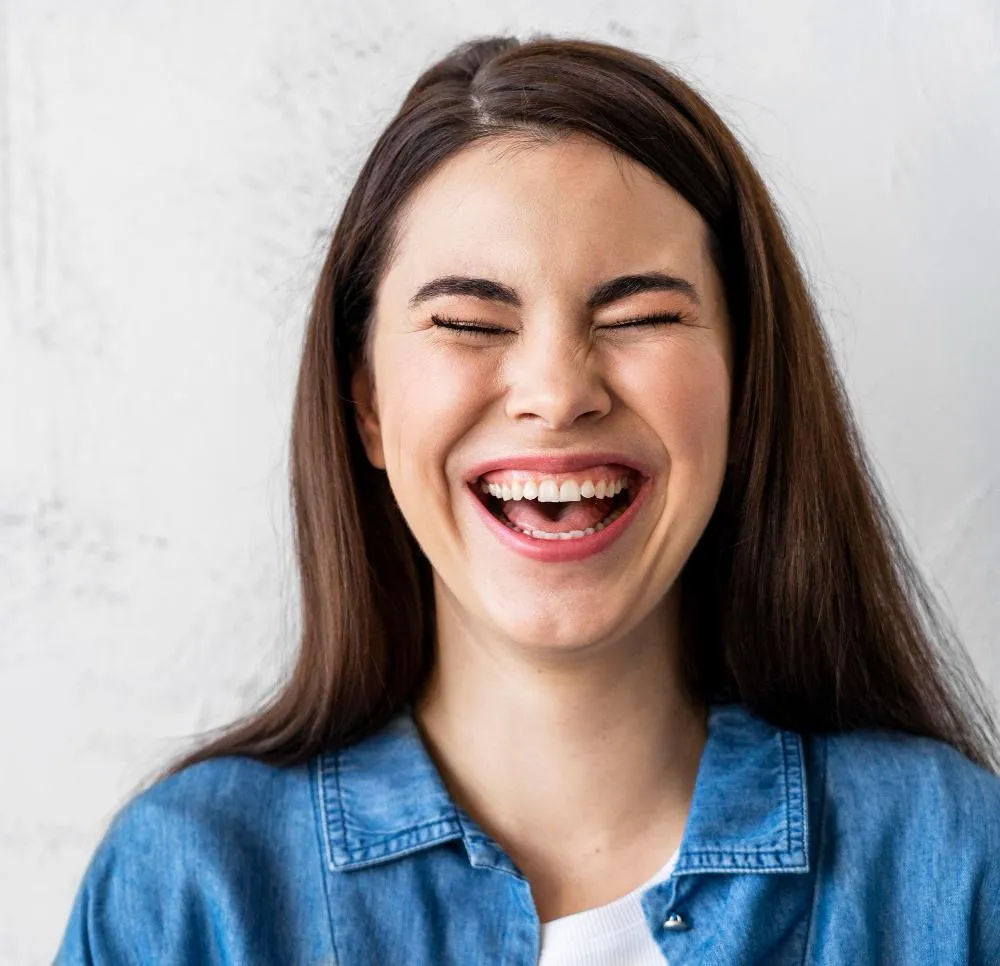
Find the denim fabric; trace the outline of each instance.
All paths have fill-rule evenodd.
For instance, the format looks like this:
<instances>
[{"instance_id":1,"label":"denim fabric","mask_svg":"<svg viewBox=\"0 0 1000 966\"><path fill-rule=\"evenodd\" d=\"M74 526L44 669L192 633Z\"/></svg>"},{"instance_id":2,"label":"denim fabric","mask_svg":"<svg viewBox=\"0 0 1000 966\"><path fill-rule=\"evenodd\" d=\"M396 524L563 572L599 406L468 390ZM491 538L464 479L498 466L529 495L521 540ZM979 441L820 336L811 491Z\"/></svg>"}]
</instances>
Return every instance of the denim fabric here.
<instances>
[{"instance_id":1,"label":"denim fabric","mask_svg":"<svg viewBox=\"0 0 1000 966\"><path fill-rule=\"evenodd\" d=\"M448 964L536 964L539 951L539 925L528 883L501 847L449 798L408 711L366 741L285 770L234 757L201 763L142 792L119 812L86 870L56 962L60 964L307 964L441 966ZM642 901L650 934L672 966L823 964L902 966L1000 963L1000 781L941 742L873 729L823 738L778 730L733 704L710 708L708 736L676 868L668 879L646 890Z\"/></svg>"}]
</instances>

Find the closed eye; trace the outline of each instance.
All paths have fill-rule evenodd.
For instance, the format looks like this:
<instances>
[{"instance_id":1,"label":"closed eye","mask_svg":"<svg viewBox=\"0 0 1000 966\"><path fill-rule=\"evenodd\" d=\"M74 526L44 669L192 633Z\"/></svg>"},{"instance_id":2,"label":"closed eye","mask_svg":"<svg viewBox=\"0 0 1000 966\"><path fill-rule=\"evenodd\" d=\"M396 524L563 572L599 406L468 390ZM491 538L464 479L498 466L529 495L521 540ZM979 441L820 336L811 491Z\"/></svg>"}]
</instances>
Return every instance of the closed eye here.
<instances>
[{"instance_id":1,"label":"closed eye","mask_svg":"<svg viewBox=\"0 0 1000 966\"><path fill-rule=\"evenodd\" d=\"M514 334L512 330L496 326L480 319L456 319L435 314L431 316L432 323L436 326L479 336L510 334ZM684 314L677 312L665 312L635 318L598 327L604 329L636 328L675 324L684 320Z\"/></svg>"},{"instance_id":2,"label":"closed eye","mask_svg":"<svg viewBox=\"0 0 1000 966\"><path fill-rule=\"evenodd\" d=\"M600 327L604 329L635 328L649 326L667 325L678 323L684 320L683 314L678 312L664 312L640 317L606 325Z\"/></svg>"},{"instance_id":3,"label":"closed eye","mask_svg":"<svg viewBox=\"0 0 1000 966\"><path fill-rule=\"evenodd\" d=\"M432 315L431 320L434 325L443 328L455 330L478 336L490 335L513 334L511 330L496 326L479 319L463 320L436 315Z\"/></svg>"}]
</instances>

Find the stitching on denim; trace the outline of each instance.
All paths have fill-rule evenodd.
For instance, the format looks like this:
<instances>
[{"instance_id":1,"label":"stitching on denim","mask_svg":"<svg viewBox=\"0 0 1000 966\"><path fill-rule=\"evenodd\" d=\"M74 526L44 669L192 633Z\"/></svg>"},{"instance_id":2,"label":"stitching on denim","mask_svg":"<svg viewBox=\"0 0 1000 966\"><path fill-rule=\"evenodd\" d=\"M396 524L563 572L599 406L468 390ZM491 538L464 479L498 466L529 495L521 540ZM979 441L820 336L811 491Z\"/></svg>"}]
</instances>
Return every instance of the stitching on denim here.
<instances>
[{"instance_id":1,"label":"stitching on denim","mask_svg":"<svg viewBox=\"0 0 1000 966\"><path fill-rule=\"evenodd\" d=\"M477 847L490 849L500 848L499 844L482 830L476 827L473 819L461 808L456 806L454 810L454 818L457 823L462 841L471 865L473 861L472 851ZM472 866L476 868L481 868L488 872L494 872L509 876L520 882L526 881L518 871L512 871L497 865L490 865L486 866Z\"/></svg>"},{"instance_id":2,"label":"stitching on denim","mask_svg":"<svg viewBox=\"0 0 1000 966\"><path fill-rule=\"evenodd\" d=\"M738 847L740 846L727 847L718 845L714 847L703 847L697 850L689 850L689 854L696 857L703 857L710 861L715 859L729 856L738 857L742 859L757 859L768 864L781 864L789 853L781 846L769 848Z\"/></svg>"},{"instance_id":3,"label":"stitching on denim","mask_svg":"<svg viewBox=\"0 0 1000 966\"><path fill-rule=\"evenodd\" d=\"M782 757L782 783L784 798L784 827L785 850L791 852L791 806L789 793L788 754L784 731L779 735Z\"/></svg>"},{"instance_id":4,"label":"stitching on denim","mask_svg":"<svg viewBox=\"0 0 1000 966\"><path fill-rule=\"evenodd\" d=\"M784 768L783 775L783 784L785 796L785 838L787 851L800 850L804 849L804 824L808 821L807 817L803 775L804 767L801 745L801 738L795 734L783 732L781 736L782 755ZM794 765L797 769L794 780L790 779L791 772L790 759L794 759Z\"/></svg>"},{"instance_id":5,"label":"stitching on denim","mask_svg":"<svg viewBox=\"0 0 1000 966\"><path fill-rule=\"evenodd\" d=\"M414 830L418 830L444 822L455 821L456 819L453 810L441 811L434 817L418 824L412 824L397 828L366 829L362 826L348 825L345 819L345 843L347 832L355 840L367 837L376 843L400 837Z\"/></svg>"},{"instance_id":6,"label":"stitching on denim","mask_svg":"<svg viewBox=\"0 0 1000 966\"><path fill-rule=\"evenodd\" d=\"M805 965L813 937L813 928L815 921L815 913L819 898L819 875L823 852L827 808L829 763L829 741L825 736L821 737L815 736L811 739L815 744L822 742L822 779L820 783L820 811L817 824L817 854L816 867L813 871L813 898L810 908L809 918L803 952L802 964Z\"/></svg>"},{"instance_id":7,"label":"stitching on denim","mask_svg":"<svg viewBox=\"0 0 1000 966\"><path fill-rule=\"evenodd\" d=\"M791 810L792 806L788 799L788 748L785 744L785 735L782 731L778 736L778 742L781 746L781 790L784 797L782 801L785 820L784 835L786 852L790 852L792 847L792 835Z\"/></svg>"},{"instance_id":8,"label":"stitching on denim","mask_svg":"<svg viewBox=\"0 0 1000 966\"><path fill-rule=\"evenodd\" d=\"M447 816L404 828L387 835L372 839L364 844L349 846L345 837L344 850L350 852L364 851L391 843L416 833L442 825L450 825L456 821L454 817Z\"/></svg>"},{"instance_id":9,"label":"stitching on denim","mask_svg":"<svg viewBox=\"0 0 1000 966\"><path fill-rule=\"evenodd\" d=\"M324 756L321 752L317 759L316 783L322 822L325 851L328 869L333 871L334 863L330 838L329 818L326 800L324 763Z\"/></svg>"},{"instance_id":10,"label":"stitching on denim","mask_svg":"<svg viewBox=\"0 0 1000 966\"><path fill-rule=\"evenodd\" d=\"M748 853L787 852L791 850L791 837L790 794L788 780L789 770L786 743L786 733L780 730L777 735L782 761L782 770L781 779L783 791L783 796L780 828L776 831L775 838L784 839L784 845L779 844L769 847L759 846L747 849L736 847L726 850L727 852Z\"/></svg>"},{"instance_id":11,"label":"stitching on denim","mask_svg":"<svg viewBox=\"0 0 1000 966\"><path fill-rule=\"evenodd\" d=\"M802 850L808 865L808 825L809 821L808 804L808 782L806 772L804 754L804 740L800 735L796 734L789 737L793 744L793 750L797 767L795 786L795 791L798 819L795 848Z\"/></svg>"},{"instance_id":12,"label":"stitching on denim","mask_svg":"<svg viewBox=\"0 0 1000 966\"><path fill-rule=\"evenodd\" d=\"M341 866L337 867L337 871L352 870L367 867L402 857L424 849L451 841L456 841L458 830L454 829L450 832L446 832L440 836L415 843L408 847L396 850L390 850L374 856L357 857L357 852L367 852L371 849L351 850L344 849L347 859ZM437 824L446 824L449 820L444 823L434 823Z\"/></svg>"},{"instance_id":13,"label":"stitching on denim","mask_svg":"<svg viewBox=\"0 0 1000 966\"><path fill-rule=\"evenodd\" d=\"M359 863L367 865L413 852L436 843L433 835L403 850L393 850L393 843L410 836L443 825L447 826L455 822L455 817L447 816L407 828L389 835L374 839L362 845L352 845L348 836L340 770L339 755L334 752L333 773L337 796L337 805L340 815L340 842L336 847L332 841L333 833L326 784L325 755L321 754L317 760L317 792L319 796L327 864L330 871L337 871L344 866L338 864L336 854L342 854L346 860L344 864L359 867ZM381 855L371 858L360 856L380 848L387 850ZM445 839L459 829L450 830L446 828L438 839Z\"/></svg>"},{"instance_id":14,"label":"stitching on denim","mask_svg":"<svg viewBox=\"0 0 1000 966\"><path fill-rule=\"evenodd\" d=\"M686 849L686 853L694 856L701 855L722 854L767 856L784 854L788 850L781 844L773 846L729 846L722 848L715 846L705 846Z\"/></svg>"},{"instance_id":15,"label":"stitching on denim","mask_svg":"<svg viewBox=\"0 0 1000 966\"><path fill-rule=\"evenodd\" d=\"M808 866L799 863L794 865L768 868L748 868L725 866L706 866L690 869L679 869L671 874L679 876L683 875L688 876L709 873L767 875L774 874L797 873L808 871Z\"/></svg>"},{"instance_id":16,"label":"stitching on denim","mask_svg":"<svg viewBox=\"0 0 1000 966\"><path fill-rule=\"evenodd\" d=\"M781 848L755 850L746 848L733 847L731 848L704 848L697 850L686 850L686 857L701 858L710 862L729 857L735 859L755 858L761 860L771 860L766 863L772 867L790 868L802 865L798 859L786 862L779 857L789 854Z\"/></svg>"},{"instance_id":17,"label":"stitching on denim","mask_svg":"<svg viewBox=\"0 0 1000 966\"><path fill-rule=\"evenodd\" d=\"M677 874L691 874L703 872L771 872L804 871L808 869L808 858L804 844L805 798L802 778L803 764L799 736L782 732L779 741L783 764L782 781L784 796L782 826L778 833L783 839L783 845L745 847L733 846L722 849L712 846L686 849L686 854L694 858L707 856L758 857L786 854L801 851L805 858L791 864L774 867L748 869L715 865L699 866L691 870L681 870ZM790 782L790 761L791 757L799 770L795 782Z\"/></svg>"},{"instance_id":18,"label":"stitching on denim","mask_svg":"<svg viewBox=\"0 0 1000 966\"><path fill-rule=\"evenodd\" d=\"M340 777L340 755L339 751L335 754L334 765L334 773L337 789L337 800L340 817L341 839L341 846L345 852L349 851L348 846L345 807L341 782Z\"/></svg>"},{"instance_id":19,"label":"stitching on denim","mask_svg":"<svg viewBox=\"0 0 1000 966\"><path fill-rule=\"evenodd\" d=\"M710 858L707 864L703 863L693 862L677 868L677 874L696 874L704 872L751 873L772 873L808 871L808 859L789 862L780 862L776 864L746 866L742 864L731 863L726 865L718 864L717 859L720 855L731 859L752 857L763 858L766 853L756 853L745 850L728 849L722 851L716 850L715 855ZM692 852L688 853L695 858L709 854L705 852L700 853Z\"/></svg>"},{"instance_id":20,"label":"stitching on denim","mask_svg":"<svg viewBox=\"0 0 1000 966\"><path fill-rule=\"evenodd\" d=\"M467 824L463 812L460 808L455 808L455 818L458 823L462 838L468 844L477 842L481 845L491 845L484 833L476 831Z\"/></svg>"},{"instance_id":21,"label":"stitching on denim","mask_svg":"<svg viewBox=\"0 0 1000 966\"><path fill-rule=\"evenodd\" d=\"M471 846L477 845L489 848L496 848L500 845L483 831L476 831L474 827L469 825L465 819L470 817L461 808L455 808L455 821L457 822L461 838L468 854ZM509 876L519 882L527 882L525 876L518 870L512 870L498 866L479 866L487 871L499 873Z\"/></svg>"},{"instance_id":22,"label":"stitching on denim","mask_svg":"<svg viewBox=\"0 0 1000 966\"><path fill-rule=\"evenodd\" d=\"M315 791L317 795L321 818L322 845L327 861L327 867L321 876L327 912L326 918L328 923L331 947L334 962L334 966L338 966L340 958L337 948L333 922L332 905L327 876L334 869L329 839L329 833L325 802L325 797L322 783L323 769L323 755L319 754L316 763L316 776Z\"/></svg>"}]
</instances>

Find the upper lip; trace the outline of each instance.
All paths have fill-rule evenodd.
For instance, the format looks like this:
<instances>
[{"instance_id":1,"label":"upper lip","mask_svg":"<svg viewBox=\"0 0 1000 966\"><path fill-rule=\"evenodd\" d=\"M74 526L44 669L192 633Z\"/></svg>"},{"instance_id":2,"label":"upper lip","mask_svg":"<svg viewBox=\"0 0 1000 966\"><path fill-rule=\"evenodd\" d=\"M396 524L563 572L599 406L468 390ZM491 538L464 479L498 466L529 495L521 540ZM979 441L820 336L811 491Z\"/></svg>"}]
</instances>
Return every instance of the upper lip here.
<instances>
[{"instance_id":1,"label":"upper lip","mask_svg":"<svg viewBox=\"0 0 1000 966\"><path fill-rule=\"evenodd\" d=\"M550 454L536 453L515 454L489 459L476 464L470 468L466 476L466 482L474 484L483 474L502 469L516 469L544 473L569 473L605 464L620 465L635 470L644 477L651 475L651 471L642 459L625 453L608 451Z\"/></svg>"}]
</instances>

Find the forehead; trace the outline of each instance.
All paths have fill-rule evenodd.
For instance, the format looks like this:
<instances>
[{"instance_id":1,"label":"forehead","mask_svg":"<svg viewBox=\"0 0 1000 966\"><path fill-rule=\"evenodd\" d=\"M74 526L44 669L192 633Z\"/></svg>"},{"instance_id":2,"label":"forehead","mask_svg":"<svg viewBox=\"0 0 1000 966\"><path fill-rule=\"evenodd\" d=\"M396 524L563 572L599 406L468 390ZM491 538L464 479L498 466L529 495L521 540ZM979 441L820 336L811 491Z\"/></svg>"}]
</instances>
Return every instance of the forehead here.
<instances>
[{"instance_id":1,"label":"forehead","mask_svg":"<svg viewBox=\"0 0 1000 966\"><path fill-rule=\"evenodd\" d=\"M515 277L526 283L565 277L570 285L578 275L592 281L594 276L653 266L702 275L708 255L707 229L701 216L680 194L640 164L596 140L575 134L547 144L506 137L477 142L441 164L413 194L401 213L393 254L384 282L436 272L463 271Z\"/></svg>"}]
</instances>

